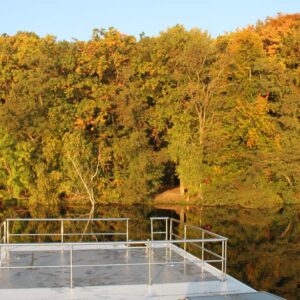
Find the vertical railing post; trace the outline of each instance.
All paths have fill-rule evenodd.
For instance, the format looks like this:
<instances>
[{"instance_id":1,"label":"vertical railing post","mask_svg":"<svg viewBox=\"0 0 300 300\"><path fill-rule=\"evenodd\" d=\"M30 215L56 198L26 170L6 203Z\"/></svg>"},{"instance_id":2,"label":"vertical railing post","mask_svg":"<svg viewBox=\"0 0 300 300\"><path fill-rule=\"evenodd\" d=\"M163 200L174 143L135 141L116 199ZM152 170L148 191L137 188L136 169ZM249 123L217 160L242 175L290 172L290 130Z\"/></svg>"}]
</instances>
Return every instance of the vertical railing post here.
<instances>
[{"instance_id":1,"label":"vertical railing post","mask_svg":"<svg viewBox=\"0 0 300 300\"><path fill-rule=\"evenodd\" d=\"M148 238L147 248L148 246L148 286L150 287L152 283L151 280L151 256L152 254L151 243Z\"/></svg>"},{"instance_id":2,"label":"vertical railing post","mask_svg":"<svg viewBox=\"0 0 300 300\"><path fill-rule=\"evenodd\" d=\"M166 218L165 221L165 238L166 242L165 251L165 261L167 264L168 260L168 245L169 247L168 239L169 237L168 232L169 222L169 218Z\"/></svg>"},{"instance_id":3,"label":"vertical railing post","mask_svg":"<svg viewBox=\"0 0 300 300\"><path fill-rule=\"evenodd\" d=\"M225 240L225 247L224 252L225 250L224 257L224 268L225 278L226 280L227 268L227 240Z\"/></svg>"},{"instance_id":4,"label":"vertical railing post","mask_svg":"<svg viewBox=\"0 0 300 300\"><path fill-rule=\"evenodd\" d=\"M150 219L151 223L151 241L153 241L153 219Z\"/></svg>"},{"instance_id":5,"label":"vertical railing post","mask_svg":"<svg viewBox=\"0 0 300 300\"><path fill-rule=\"evenodd\" d=\"M129 221L127 218L126 223L126 236L127 246L128 248L129 234Z\"/></svg>"},{"instance_id":6,"label":"vertical railing post","mask_svg":"<svg viewBox=\"0 0 300 300\"><path fill-rule=\"evenodd\" d=\"M173 225L173 220L171 217L170 222L170 235L169 239L171 242L172 238L173 232L173 227L172 229Z\"/></svg>"},{"instance_id":7,"label":"vertical railing post","mask_svg":"<svg viewBox=\"0 0 300 300\"><path fill-rule=\"evenodd\" d=\"M6 221L4 221L4 233L3 231L4 244L6 244L6 236L7 232L6 227Z\"/></svg>"},{"instance_id":8,"label":"vertical railing post","mask_svg":"<svg viewBox=\"0 0 300 300\"><path fill-rule=\"evenodd\" d=\"M71 245L70 248L70 288L73 288L73 245Z\"/></svg>"},{"instance_id":9,"label":"vertical railing post","mask_svg":"<svg viewBox=\"0 0 300 300\"><path fill-rule=\"evenodd\" d=\"M171 248L171 244L173 236L173 220L171 217L170 221L170 225L169 240L169 259L171 262L171 250L172 252Z\"/></svg>"},{"instance_id":10,"label":"vertical railing post","mask_svg":"<svg viewBox=\"0 0 300 300\"><path fill-rule=\"evenodd\" d=\"M166 234L165 232L165 239L167 242L168 238L168 224L169 218L166 218L165 221L166 225L165 223L166 226L165 227Z\"/></svg>"},{"instance_id":11,"label":"vertical railing post","mask_svg":"<svg viewBox=\"0 0 300 300\"><path fill-rule=\"evenodd\" d=\"M187 236L187 227L185 223L184 225L184 239L186 242ZM185 241L184 244L184 251L186 251L186 243Z\"/></svg>"},{"instance_id":12,"label":"vertical railing post","mask_svg":"<svg viewBox=\"0 0 300 300\"><path fill-rule=\"evenodd\" d=\"M9 229L9 220L7 220L6 233L6 242L8 245L10 241L9 240L9 234L10 236Z\"/></svg>"},{"instance_id":13,"label":"vertical railing post","mask_svg":"<svg viewBox=\"0 0 300 300\"><path fill-rule=\"evenodd\" d=\"M61 243L64 243L64 222L62 218L61 221Z\"/></svg>"},{"instance_id":14,"label":"vertical railing post","mask_svg":"<svg viewBox=\"0 0 300 300\"><path fill-rule=\"evenodd\" d=\"M221 254L222 258L222 277L221 275L222 282L224 279L224 240L222 240L222 256Z\"/></svg>"},{"instance_id":15,"label":"vertical railing post","mask_svg":"<svg viewBox=\"0 0 300 300\"><path fill-rule=\"evenodd\" d=\"M202 266L204 266L204 231L202 231L202 251L201 256L202 262Z\"/></svg>"}]
</instances>

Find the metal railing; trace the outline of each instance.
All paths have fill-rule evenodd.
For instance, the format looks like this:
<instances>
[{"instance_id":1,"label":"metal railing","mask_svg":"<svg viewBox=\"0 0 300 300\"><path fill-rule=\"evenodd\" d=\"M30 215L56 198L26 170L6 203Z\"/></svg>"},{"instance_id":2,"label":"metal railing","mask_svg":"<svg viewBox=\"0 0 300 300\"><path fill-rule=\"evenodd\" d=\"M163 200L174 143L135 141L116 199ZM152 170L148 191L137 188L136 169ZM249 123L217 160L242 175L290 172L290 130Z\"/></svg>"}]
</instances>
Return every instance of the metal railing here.
<instances>
[{"instance_id":1,"label":"metal railing","mask_svg":"<svg viewBox=\"0 0 300 300\"><path fill-rule=\"evenodd\" d=\"M64 244L64 237L69 236L82 236L80 237L89 236L124 236L126 241L130 240L129 239L129 218L15 218L11 218L5 220L0 227L0 243L9 244L10 242L10 238L15 237L60 237L60 242ZM124 232L65 232L65 226L66 222L113 222L122 222L126 223L125 230ZM13 233L13 222L53 222L59 224L60 232L54 233L44 233L40 232L30 233Z\"/></svg>"},{"instance_id":2,"label":"metal railing","mask_svg":"<svg viewBox=\"0 0 300 300\"><path fill-rule=\"evenodd\" d=\"M164 265L168 264L173 265L180 264L184 264L192 262L198 265L202 268L209 266L222 281L226 279L227 242L227 238L209 231L202 228L184 223L172 218L162 217L150 217L151 233L151 240L133 241L129 240L129 218L105 218L83 219L8 219L1 224L0 229L0 270L5 269L29 269L52 268L58 268L69 269L70 275L70 288L74 287L73 272L74 268L90 267L139 266L148 265L148 285L153 284L152 265ZM145 248L147 255L147 261L143 262L103 264L74 264L73 253L79 247L86 247L87 245L96 247L109 246L123 246L120 248L129 251L131 247L138 248ZM121 241L78 243L66 243L63 236L83 235L84 233L75 233L65 232L64 221L76 222L84 221L121 222L126 222L126 230L123 232L100 232L95 234L104 235L125 236L125 241ZM7 253L12 249L16 250L16 247L39 247L43 251L43 246L53 249L53 251L69 251L69 264L57 265L41 265L19 266L5 265ZM11 231L12 223L17 221L32 222L42 221L59 222L61 229L59 233L15 233ZM56 236L60 236L60 243L10 243L10 237L25 236ZM157 247L165 247L170 253L163 262L153 260L153 250ZM176 251L182 255L183 261L171 261L171 250ZM194 247L200 250L199 258L187 252L187 247ZM221 244L221 253L218 253L206 247L212 244ZM166 222L163 225L164 231L154 231L154 222ZM214 269L209 263L221 263L221 270ZM165 240L154 240L154 234L160 234L164 236ZM206 253L215 257L217 259L208 259ZM193 239L188 236L193 234ZM87 235L96 233L85 233ZM179 230L180 225L183 230Z\"/></svg>"},{"instance_id":3,"label":"metal railing","mask_svg":"<svg viewBox=\"0 0 300 300\"><path fill-rule=\"evenodd\" d=\"M162 243L163 247L167 242L163 240L155 241L146 240L142 241L129 241L125 243L131 246L136 245L145 249L147 254L144 262L126 263L83 264L74 264L73 255L75 251L76 254L76 247L80 246L80 250L86 246L90 247L95 246L112 246L113 250L117 246L124 246L125 242L112 242L90 243L64 243L63 245L60 243L44 243L40 244L36 243L34 245L36 252L38 247L43 247L47 246L48 250L43 251L54 251L60 252L62 247L64 252L69 251L69 264L59 265L23 265L17 266L7 265L1 262L0 266L0 270L4 269L8 270L21 269L28 269L32 270L39 269L55 269L60 268L65 269L69 269L70 275L70 288L75 287L73 273L74 269L78 268L95 267L113 267L144 266L148 266L148 281L147 283L150 287L153 283L152 266L159 265L164 265L168 264L174 266L174 265L190 263L201 264L200 260L196 258L189 258L188 261L186 259L179 261L163 260L165 261L153 261L153 250ZM191 240L173 240L171 244L179 244L195 242L201 242L201 239L193 239ZM1 244L1 250L5 252L5 248L17 247L21 244ZM25 246L33 246L33 244L22 244L23 248ZM216 242L216 239L209 239L209 242ZM224 280L223 276L218 279ZM91 249L95 250L98 248L93 248ZM144 247L139 245L144 244ZM48 249L52 247L52 250ZM139 247L134 247L135 249ZM131 248L127 248L127 250Z\"/></svg>"},{"instance_id":4,"label":"metal railing","mask_svg":"<svg viewBox=\"0 0 300 300\"><path fill-rule=\"evenodd\" d=\"M152 217L150 218L151 226L151 238L152 242L154 239L154 235L165 235L165 240L168 240L168 225L169 217ZM165 231L154 231L154 222L156 221L161 221L165 222Z\"/></svg>"},{"instance_id":5,"label":"metal railing","mask_svg":"<svg viewBox=\"0 0 300 300\"><path fill-rule=\"evenodd\" d=\"M227 244L228 238L224 237L220 235L209 231L198 226L190 225L173 218L170 218L170 234L169 238L170 242L174 243L173 237L180 238L178 239L188 240L188 235L189 231L187 230L198 232L200 233L199 241L191 240L190 244L197 248L201 250L201 258L202 264L207 263L221 263L221 271L224 279L226 278L227 266ZM206 243L212 242L212 238L207 238L207 236L212 237L214 242L221 244L221 253L217 253L209 249L205 248ZM183 226L183 238L173 232L174 227L174 223L176 223ZM217 259L205 259L205 253L210 254ZM183 247L185 252L187 247L187 243L184 243ZM199 244L196 243L201 243Z\"/></svg>"},{"instance_id":6,"label":"metal railing","mask_svg":"<svg viewBox=\"0 0 300 300\"><path fill-rule=\"evenodd\" d=\"M6 225L7 224L5 220L4 222L1 223L0 228L0 243L4 243L5 245L6 241L6 238L7 234Z\"/></svg>"}]
</instances>

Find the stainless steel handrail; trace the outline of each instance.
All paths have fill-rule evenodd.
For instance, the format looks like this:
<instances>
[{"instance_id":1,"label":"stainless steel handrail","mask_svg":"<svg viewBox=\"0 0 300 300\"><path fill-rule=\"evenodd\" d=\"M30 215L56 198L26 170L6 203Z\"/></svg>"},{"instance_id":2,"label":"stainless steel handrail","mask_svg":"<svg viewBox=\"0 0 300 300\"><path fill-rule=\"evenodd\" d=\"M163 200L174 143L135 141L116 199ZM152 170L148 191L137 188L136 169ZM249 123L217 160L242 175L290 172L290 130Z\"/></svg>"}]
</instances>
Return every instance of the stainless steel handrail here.
<instances>
[{"instance_id":1,"label":"stainless steel handrail","mask_svg":"<svg viewBox=\"0 0 300 300\"><path fill-rule=\"evenodd\" d=\"M0 238L0 243L5 243L10 244L10 237L35 236L61 236L61 243L64 243L64 237L67 236L125 236L127 242L129 239L129 218L48 218L50 219L44 218L7 218L2 224L4 227L3 235L3 239ZM65 232L65 228L64 226L65 222L83 222L81 221L90 222L98 221L105 222L115 221L122 222L126 222L126 231L122 232L96 232L68 233ZM40 221L43 222L56 222L60 223L60 233L14 233L10 231L10 225L14 222L24 222L32 222L30 221L36 222Z\"/></svg>"},{"instance_id":2,"label":"stainless steel handrail","mask_svg":"<svg viewBox=\"0 0 300 300\"><path fill-rule=\"evenodd\" d=\"M173 218L170 218L170 241L174 242L172 237L181 238L181 237L173 232L173 222L183 226L183 239L186 240L187 236L188 229L196 230L201 232L201 246L195 243L195 241L189 244L201 249L201 259L203 264L206 262L216 262L221 263L221 269L223 278L225 281L227 269L227 244L228 238L199 227L192 225L190 225ZM216 241L221 243L221 254L216 253L206 248L205 249L205 244L211 242L211 239L205 238L205 234L215 237L214 243ZM205 253L208 253L220 259L217 260L205 260ZM186 243L184 243L184 249L186 252Z\"/></svg>"},{"instance_id":3,"label":"stainless steel handrail","mask_svg":"<svg viewBox=\"0 0 300 300\"><path fill-rule=\"evenodd\" d=\"M148 285L152 285L151 270L151 265L170 265L191 263L191 262L195 263L202 264L201 260L191 255L187 261L186 257L180 261L163 260L162 262L158 261L152 261L152 252L155 247L154 246L158 244L170 244L171 241L158 240L154 241L144 240L142 241L129 241L123 242L119 241L95 243L62 243L47 243L25 244L1 244L0 247L9 248L16 250L15 247L22 247L27 246L36 247L44 247L57 248L53 250L43 250L46 251L61 251L61 247L65 251L69 251L70 255L69 264L59 265L33 265L23 266L25 265L17 266L6 266L2 264L0 265L0 269L33 269L56 268L66 268L70 269L70 288L74 288L73 275L73 268L90 267L96 267L137 266L148 265L149 272L148 273ZM73 252L77 250L83 250L85 245L90 247L91 246L98 246L98 248L89 248L94 250L101 249L101 245L110 245L112 246L121 245L125 246L123 250L130 249L125 245L134 245L137 244L142 244L146 245L142 248L148 249L147 250L148 261L145 262L129 263L101 264L73 264ZM172 240L172 244L181 244L188 243L201 242L203 239L183 239L181 240ZM215 262L218 260L209 260L205 262ZM220 280L223 280L223 274L221 274Z\"/></svg>"},{"instance_id":4,"label":"stainless steel handrail","mask_svg":"<svg viewBox=\"0 0 300 300\"><path fill-rule=\"evenodd\" d=\"M185 225L189 228L196 229L194 230L199 230L216 237L223 239L227 239L227 238L223 236L207 230L201 227L200 227L182 222L179 220L172 218L170 218L171 223L172 222L175 222L179 224Z\"/></svg>"},{"instance_id":5,"label":"stainless steel handrail","mask_svg":"<svg viewBox=\"0 0 300 300\"><path fill-rule=\"evenodd\" d=\"M193 226L195 225L186 224L187 227L190 228L197 230L199 230L213 236L218 237L222 239L227 239L227 238L223 236L207 230L201 227Z\"/></svg>"},{"instance_id":6,"label":"stainless steel handrail","mask_svg":"<svg viewBox=\"0 0 300 300\"><path fill-rule=\"evenodd\" d=\"M14 234L10 233L11 238L13 236L61 236L61 233L42 233L40 234L30 233ZM112 233L114 232L101 233L102 232L98 233L85 233L83 234L89 236L98 235L102 236L103 235L110 235L108 236L115 235L126 235L126 233L118 232ZM81 235L84 233L65 233L62 235L67 236L76 236Z\"/></svg>"},{"instance_id":7,"label":"stainless steel handrail","mask_svg":"<svg viewBox=\"0 0 300 300\"><path fill-rule=\"evenodd\" d=\"M163 234L165 235L165 240L168 240L168 227L169 217L150 217L151 227L151 240L154 240L154 235ZM164 221L165 223L165 231L154 231L154 221Z\"/></svg>"},{"instance_id":8,"label":"stainless steel handrail","mask_svg":"<svg viewBox=\"0 0 300 300\"><path fill-rule=\"evenodd\" d=\"M183 244L184 254L184 258L188 253L186 250L187 244L201 249L201 259L196 261L201 263L203 268L205 263L221 263L221 278L223 281L226 277L227 251L227 238L204 229L193 225L189 225L176 219L165 217L150 217L151 225L151 241L147 240L139 241L129 241L129 218L85 218L81 219L65 218L35 219L25 218L21 219L12 218L5 220L0 226L0 248L27 246L64 247L70 251L70 267L70 274L71 278L70 286L73 287L73 251L77 246L92 245L122 245L126 247L125 249L130 249L130 246L139 245L143 245L138 248L146 248L148 252L153 250L153 245L158 244L164 244L171 250L172 245ZM114 221L126 222L126 231L122 232L98 232L94 233L88 232L79 233L65 232L64 222L72 222L89 221L101 221L105 222ZM60 233L16 233L10 232L10 224L19 221L23 221L28 222L33 221L60 222ZM64 241L64 236L75 236L78 235L83 235L126 236L125 241L95 242L88 242L72 243ZM61 236L61 242L33 243L10 243L9 238L16 236ZM204 247L209 243L221 243L222 252L219 254ZM153 221L165 221L165 231L153 231ZM174 233L174 226L173 222L183 226L183 237L180 236L180 232ZM188 238L189 230L198 231L202 234L193 238ZM153 234L165 234L165 240L154 240ZM209 253L218 259L205 259L205 253ZM149 256L149 273L151 273L151 265L154 264ZM54 266L39 266L42 267L56 267ZM149 278L149 283L151 286L151 278ZM1 265L0 270L5 267ZM82 265L77 265L74 267L79 267ZM13 268L9 266L6 268Z\"/></svg>"},{"instance_id":9,"label":"stainless steel handrail","mask_svg":"<svg viewBox=\"0 0 300 300\"><path fill-rule=\"evenodd\" d=\"M73 245L74 247L79 246L90 245L88 246L98 245L96 246L103 245L124 245L128 244L133 245L147 244L148 240L137 240L133 241L132 240L128 241L120 241L88 242L82 242L78 243L74 242L54 243L55 242L35 243L16 243L4 244L0 244L0 246L17 246L21 247L26 246L35 246L39 247L44 246L49 246L54 247L61 246L61 247ZM167 243L178 244L186 242L188 243L193 242L201 242L204 240L202 239L181 239L177 240L173 240L169 241L161 240L154 240L153 242L156 244L165 244ZM219 239L215 239L209 238L211 239L205 239L205 241L210 242L220 242L220 240Z\"/></svg>"},{"instance_id":10,"label":"stainless steel handrail","mask_svg":"<svg viewBox=\"0 0 300 300\"><path fill-rule=\"evenodd\" d=\"M62 221L60 220L67 221L98 221L96 220L103 221L123 221L130 220L130 218L8 218L5 220L10 221Z\"/></svg>"},{"instance_id":11,"label":"stainless steel handrail","mask_svg":"<svg viewBox=\"0 0 300 300\"><path fill-rule=\"evenodd\" d=\"M0 226L0 243L3 243L1 242L5 243L6 241L5 242L6 232L6 221L3 221Z\"/></svg>"}]
</instances>

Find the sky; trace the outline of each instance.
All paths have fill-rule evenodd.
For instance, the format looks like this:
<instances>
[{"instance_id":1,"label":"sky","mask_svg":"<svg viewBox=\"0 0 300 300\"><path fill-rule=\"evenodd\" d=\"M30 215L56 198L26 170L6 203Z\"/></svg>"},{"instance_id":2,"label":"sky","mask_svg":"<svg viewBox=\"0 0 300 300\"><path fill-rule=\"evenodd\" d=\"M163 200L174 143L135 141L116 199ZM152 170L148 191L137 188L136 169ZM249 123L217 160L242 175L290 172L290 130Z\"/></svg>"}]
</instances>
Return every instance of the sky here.
<instances>
[{"instance_id":1,"label":"sky","mask_svg":"<svg viewBox=\"0 0 300 300\"><path fill-rule=\"evenodd\" d=\"M257 20L263 20L268 16L275 16L279 13L300 13L300 0L147 0L39 0L0 0L0 34L4 33L12 35L19 31L31 31L43 36L50 34L56 36L58 40L70 40L74 38L80 40L90 40L94 28L105 28L114 27L123 33L138 36L143 32L148 36L154 36L174 25L181 24L188 29L196 27L206 30L214 37L257 22Z\"/></svg>"}]
</instances>

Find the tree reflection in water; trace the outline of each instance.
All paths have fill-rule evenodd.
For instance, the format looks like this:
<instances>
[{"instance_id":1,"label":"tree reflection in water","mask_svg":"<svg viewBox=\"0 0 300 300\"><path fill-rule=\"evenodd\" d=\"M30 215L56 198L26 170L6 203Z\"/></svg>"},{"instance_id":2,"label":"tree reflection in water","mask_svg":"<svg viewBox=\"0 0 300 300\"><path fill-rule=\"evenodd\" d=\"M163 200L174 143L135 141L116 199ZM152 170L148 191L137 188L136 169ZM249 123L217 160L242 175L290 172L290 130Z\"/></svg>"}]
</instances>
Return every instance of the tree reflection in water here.
<instances>
[{"instance_id":1,"label":"tree reflection in water","mask_svg":"<svg viewBox=\"0 0 300 300\"><path fill-rule=\"evenodd\" d=\"M225 236L229 238L228 249L228 273L258 290L263 290L271 292L289 299L299 299L300 293L300 227L299 223L300 215L300 206L291 206L269 209L248 209L227 207L171 206L104 205L97 206L90 212L89 207L78 205L67 204L63 206L49 207L40 206L36 207L2 207L0 215L1 220L8 218L91 218L111 218L126 217L130 218L129 229L131 240L150 238L150 226L149 217L154 216L167 216L176 218L191 224L198 225ZM124 232L126 224L121 222L114 222L104 223L88 221L84 222L65 222L65 232L97 232L110 231ZM51 222L14 222L11 229L15 233L23 232L27 233L36 231L48 233L60 232L60 224ZM65 237L65 242L78 241L113 240L114 236L106 237L98 237L94 235L85 237L80 236ZM15 238L15 241L27 242L60 241L60 236L55 237L37 237ZM164 224L156 224L161 227L162 231ZM196 235L191 233L191 237Z\"/></svg>"}]
</instances>

